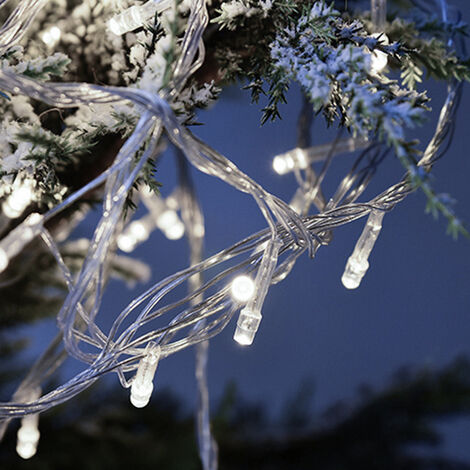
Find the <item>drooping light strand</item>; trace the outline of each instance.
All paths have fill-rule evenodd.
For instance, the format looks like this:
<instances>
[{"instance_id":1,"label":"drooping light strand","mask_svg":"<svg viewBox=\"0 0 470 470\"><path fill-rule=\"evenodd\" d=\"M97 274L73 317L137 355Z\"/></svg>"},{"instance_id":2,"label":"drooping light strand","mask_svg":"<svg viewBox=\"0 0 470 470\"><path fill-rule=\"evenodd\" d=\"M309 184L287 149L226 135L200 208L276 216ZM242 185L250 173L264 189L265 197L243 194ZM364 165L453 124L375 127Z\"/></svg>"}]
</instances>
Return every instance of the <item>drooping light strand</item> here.
<instances>
[{"instance_id":1,"label":"drooping light strand","mask_svg":"<svg viewBox=\"0 0 470 470\"><path fill-rule=\"evenodd\" d=\"M348 260L342 278L343 285L348 289L354 289L358 287L369 267L368 259L377 239L382 227L382 220L384 216L384 211L373 209L370 213L366 224L357 242L352 254Z\"/></svg>"},{"instance_id":2,"label":"drooping light strand","mask_svg":"<svg viewBox=\"0 0 470 470\"><path fill-rule=\"evenodd\" d=\"M161 347L154 342L149 342L145 350L145 356L140 360L135 377L132 382L130 394L130 400L133 405L138 408L145 407L149 402L154 386L153 381L160 357Z\"/></svg>"},{"instance_id":3,"label":"drooping light strand","mask_svg":"<svg viewBox=\"0 0 470 470\"><path fill-rule=\"evenodd\" d=\"M348 139L342 139L334 143L319 145L303 149L298 147L285 153L275 156L273 160L273 168L276 173L283 175L293 171L297 169L304 170L312 163L325 160L332 150L334 156L363 149L369 145L368 140L362 139L346 138Z\"/></svg>"},{"instance_id":4,"label":"drooping light strand","mask_svg":"<svg viewBox=\"0 0 470 470\"><path fill-rule=\"evenodd\" d=\"M42 229L43 220L43 216L37 213L32 213L18 226L14 229L10 231L6 237L0 241L0 272L4 271L13 257L20 253L27 243L28 243L40 233Z\"/></svg>"},{"instance_id":5,"label":"drooping light strand","mask_svg":"<svg viewBox=\"0 0 470 470\"><path fill-rule=\"evenodd\" d=\"M251 345L258 329L262 318L261 312L262 306L272 280L273 275L276 267L279 252L282 242L276 238L269 241L265 250L255 281L255 290L254 294L248 302L246 306L241 310L234 335L234 340L242 345Z\"/></svg>"},{"instance_id":6,"label":"drooping light strand","mask_svg":"<svg viewBox=\"0 0 470 470\"><path fill-rule=\"evenodd\" d=\"M34 414L27 415L22 418L20 427L17 433L17 443L16 450L19 456L24 459L28 459L34 456L36 453L40 435L38 427L39 419L39 413L32 413ZM40 388L32 390L28 399L28 403L37 400L40 396Z\"/></svg>"}]
</instances>

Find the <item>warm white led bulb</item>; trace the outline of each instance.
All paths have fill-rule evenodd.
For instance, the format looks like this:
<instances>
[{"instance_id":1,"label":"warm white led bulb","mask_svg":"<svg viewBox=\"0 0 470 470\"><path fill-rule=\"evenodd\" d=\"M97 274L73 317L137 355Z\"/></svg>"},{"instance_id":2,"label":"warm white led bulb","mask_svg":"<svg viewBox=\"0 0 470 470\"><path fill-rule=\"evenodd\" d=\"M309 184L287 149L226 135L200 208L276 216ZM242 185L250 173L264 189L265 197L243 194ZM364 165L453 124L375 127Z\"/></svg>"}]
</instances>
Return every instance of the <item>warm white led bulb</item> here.
<instances>
[{"instance_id":1,"label":"warm white led bulb","mask_svg":"<svg viewBox=\"0 0 470 470\"><path fill-rule=\"evenodd\" d=\"M232 282L231 289L231 293L234 299L239 302L246 302L252 298L254 294L255 290L255 284L253 280L248 276L242 275L235 278Z\"/></svg>"},{"instance_id":2,"label":"warm white led bulb","mask_svg":"<svg viewBox=\"0 0 470 470\"><path fill-rule=\"evenodd\" d=\"M380 50L373 50L371 56L371 72L374 74L378 74L382 72L387 67L388 63L388 55ZM381 33L376 33L372 36L380 39L379 40L382 44L387 45L389 44L389 39L385 34Z\"/></svg>"},{"instance_id":3,"label":"warm white led bulb","mask_svg":"<svg viewBox=\"0 0 470 470\"><path fill-rule=\"evenodd\" d=\"M130 400L133 405L138 408L145 407L149 402L154 387L153 385L153 381L160 357L161 350L160 346L155 344L154 342L150 342L147 346L145 352L146 355L140 360L135 377L134 378L131 387Z\"/></svg>"}]
</instances>

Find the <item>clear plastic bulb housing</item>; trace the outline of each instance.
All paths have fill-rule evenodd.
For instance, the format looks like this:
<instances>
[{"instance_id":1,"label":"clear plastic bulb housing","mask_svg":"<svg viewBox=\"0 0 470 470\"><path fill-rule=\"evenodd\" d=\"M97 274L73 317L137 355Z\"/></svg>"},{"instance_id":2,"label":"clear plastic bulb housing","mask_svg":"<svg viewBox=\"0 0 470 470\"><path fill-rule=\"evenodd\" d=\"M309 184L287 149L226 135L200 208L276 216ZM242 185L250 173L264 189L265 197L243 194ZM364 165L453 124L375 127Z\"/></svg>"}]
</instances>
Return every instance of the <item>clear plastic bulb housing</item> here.
<instances>
[{"instance_id":1,"label":"clear plastic bulb housing","mask_svg":"<svg viewBox=\"0 0 470 470\"><path fill-rule=\"evenodd\" d=\"M135 377L134 378L131 387L130 400L133 405L138 408L143 408L149 403L154 386L153 385L153 381L160 357L161 348L153 342L148 344L145 353L146 355L140 360Z\"/></svg>"}]
</instances>

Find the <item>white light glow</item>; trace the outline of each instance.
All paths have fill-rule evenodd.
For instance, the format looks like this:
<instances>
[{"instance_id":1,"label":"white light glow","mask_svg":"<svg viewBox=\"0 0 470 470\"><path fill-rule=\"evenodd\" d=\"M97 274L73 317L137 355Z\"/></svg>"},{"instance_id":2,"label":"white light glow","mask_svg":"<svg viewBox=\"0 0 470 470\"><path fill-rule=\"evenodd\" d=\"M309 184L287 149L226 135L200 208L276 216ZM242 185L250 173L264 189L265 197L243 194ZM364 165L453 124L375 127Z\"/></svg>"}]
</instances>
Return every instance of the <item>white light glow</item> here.
<instances>
[{"instance_id":1,"label":"white light glow","mask_svg":"<svg viewBox=\"0 0 470 470\"><path fill-rule=\"evenodd\" d=\"M9 259L7 253L1 247L0 249L0 272L3 272L7 267L9 263Z\"/></svg>"},{"instance_id":2,"label":"white light glow","mask_svg":"<svg viewBox=\"0 0 470 470\"><path fill-rule=\"evenodd\" d=\"M25 181L16 187L10 195L5 200L2 205L2 210L4 214L8 217L12 219L19 217L24 211L31 203L33 199L34 195L33 186L31 182Z\"/></svg>"},{"instance_id":3,"label":"white light glow","mask_svg":"<svg viewBox=\"0 0 470 470\"><path fill-rule=\"evenodd\" d=\"M42 40L48 47L53 48L59 41L61 37L61 29L56 26L52 26L52 27L42 33L41 38Z\"/></svg>"},{"instance_id":4,"label":"white light glow","mask_svg":"<svg viewBox=\"0 0 470 470\"><path fill-rule=\"evenodd\" d=\"M137 241L144 241L148 239L149 235L149 233L147 229L143 223L139 221L133 221L129 226L129 235L133 236Z\"/></svg>"},{"instance_id":5,"label":"white light glow","mask_svg":"<svg viewBox=\"0 0 470 470\"><path fill-rule=\"evenodd\" d=\"M156 222L158 227L162 230L164 231L168 229L179 222L179 219L177 213L173 210L165 210L158 218Z\"/></svg>"},{"instance_id":6,"label":"white light glow","mask_svg":"<svg viewBox=\"0 0 470 470\"><path fill-rule=\"evenodd\" d=\"M295 164L294 159L288 154L283 154L285 155L280 155L276 156L273 160L273 168L275 172L281 175L285 174L292 170L294 168Z\"/></svg>"},{"instance_id":7,"label":"white light glow","mask_svg":"<svg viewBox=\"0 0 470 470\"><path fill-rule=\"evenodd\" d=\"M252 298L254 294L255 290L255 283L249 276L242 275L235 278L232 282L231 289L231 293L234 299L240 302L246 302Z\"/></svg>"},{"instance_id":8,"label":"white light glow","mask_svg":"<svg viewBox=\"0 0 470 470\"><path fill-rule=\"evenodd\" d=\"M379 50L374 50L371 55L371 72L374 74L378 74L382 72L387 67L388 63L388 58L387 54ZM387 45L389 44L389 38L384 34L377 33L372 36L379 38L380 43Z\"/></svg>"},{"instance_id":9,"label":"white light glow","mask_svg":"<svg viewBox=\"0 0 470 470\"><path fill-rule=\"evenodd\" d=\"M247 307L241 310L236 329L233 338L238 344L245 346L250 345L253 343L255 336L260 324L262 317L260 313L251 311Z\"/></svg>"},{"instance_id":10,"label":"white light glow","mask_svg":"<svg viewBox=\"0 0 470 470\"><path fill-rule=\"evenodd\" d=\"M117 244L120 250L124 251L124 252L128 253L132 252L135 248L137 242L135 238L129 235L124 234L120 234L117 240Z\"/></svg>"},{"instance_id":11,"label":"white light glow","mask_svg":"<svg viewBox=\"0 0 470 470\"><path fill-rule=\"evenodd\" d=\"M175 240L179 239L183 236L185 231L185 227L183 223L179 220L171 226L165 229L164 232L165 236L170 240Z\"/></svg>"},{"instance_id":12,"label":"white light glow","mask_svg":"<svg viewBox=\"0 0 470 470\"><path fill-rule=\"evenodd\" d=\"M30 416L22 419L22 425L18 431L17 436L17 446L16 448L18 455L24 459L28 459L32 457L36 454L37 446L39 440L40 434L35 421L27 420L27 418L31 418L33 416Z\"/></svg>"},{"instance_id":13,"label":"white light glow","mask_svg":"<svg viewBox=\"0 0 470 470\"><path fill-rule=\"evenodd\" d=\"M140 360L135 377L134 378L131 387L130 400L133 405L138 408L143 408L149 403L154 386L153 385L153 381L160 357L161 350L160 347L153 342L150 342L146 349L146 355Z\"/></svg>"}]
</instances>

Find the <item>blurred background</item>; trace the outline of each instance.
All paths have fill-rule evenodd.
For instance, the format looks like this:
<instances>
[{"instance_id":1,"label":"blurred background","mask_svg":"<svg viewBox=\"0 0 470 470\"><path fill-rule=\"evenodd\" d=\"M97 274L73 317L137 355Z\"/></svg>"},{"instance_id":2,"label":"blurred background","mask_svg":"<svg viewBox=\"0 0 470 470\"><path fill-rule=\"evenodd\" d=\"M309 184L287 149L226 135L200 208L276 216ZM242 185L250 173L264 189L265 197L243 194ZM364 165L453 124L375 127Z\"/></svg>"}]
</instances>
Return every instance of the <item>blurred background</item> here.
<instances>
[{"instance_id":1,"label":"blurred background","mask_svg":"<svg viewBox=\"0 0 470 470\"><path fill-rule=\"evenodd\" d=\"M270 289L264 307L261 327L252 347L241 347L232 340L235 320L210 343L209 380L215 432L220 444L221 468L422 469L470 469L470 288L470 242L462 237L455 241L447 235L445 222L425 213L425 198L417 192L384 217L383 229L370 258L370 267L360 287L352 292L343 287L340 279L347 260L364 225L363 219L336 230L332 244L321 248L313 261L304 254L286 280ZM195 406L194 352L190 349L162 361L157 374L153 399L148 407L137 411L128 402L128 394L112 375L80 397L40 417L41 440L37 456L26 462L15 455L15 424L0 447L0 468L122 468L199 468L192 414ZM282 121L260 125L260 105L251 105L248 92L229 86L213 109L198 114L201 125L192 131L271 192L289 202L297 186L293 175L279 176L272 169L273 156L296 147L296 125L301 106L301 92L293 86L281 111ZM192 171L206 221L205 256L211 255L266 225L251 198L208 176ZM102 307L104 324L148 286L187 265L189 253L185 239L169 242L158 230L132 254L152 267L151 281L127 290L119 280L111 280ZM455 212L470 225L470 172L468 119L470 94L465 87L452 147L433 169L435 190L448 193L456 200ZM16 379L56 332L53 318L23 325L19 319L5 326L4 338L19 348L4 348L0 396L6 402ZM432 136L445 95L444 85L426 81L420 88L428 90L433 110L426 125L409 133L424 146ZM397 159L389 155L361 200L369 199L400 179L404 171ZM176 182L176 163L170 148L159 162L156 176L164 196L171 194ZM324 183L325 197L330 197L352 162L346 155L335 160ZM312 126L313 145L329 142L336 134L317 119ZM89 236L99 215L93 212L77 229L73 237ZM80 364L70 363L55 381L61 382L82 369ZM470 5L463 0L452 2L462 10L464 20L470 19ZM28 341L28 347L19 351L20 341Z\"/></svg>"}]
</instances>

